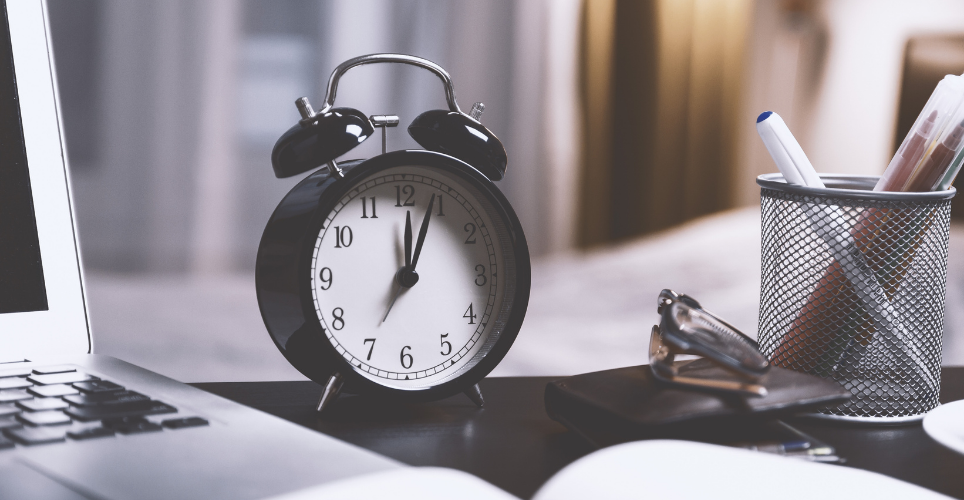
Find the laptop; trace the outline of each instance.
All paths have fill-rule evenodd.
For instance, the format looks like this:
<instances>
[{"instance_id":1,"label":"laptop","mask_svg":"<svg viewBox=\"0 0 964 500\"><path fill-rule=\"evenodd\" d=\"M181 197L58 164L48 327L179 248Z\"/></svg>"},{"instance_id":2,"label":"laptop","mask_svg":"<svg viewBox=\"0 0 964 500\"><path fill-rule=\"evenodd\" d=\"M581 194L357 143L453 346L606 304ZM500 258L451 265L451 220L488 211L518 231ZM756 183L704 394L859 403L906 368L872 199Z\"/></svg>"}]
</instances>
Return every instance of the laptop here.
<instances>
[{"instance_id":1,"label":"laptop","mask_svg":"<svg viewBox=\"0 0 964 500\"><path fill-rule=\"evenodd\" d=\"M118 499L263 498L357 475L403 467L398 462L194 388L114 358L92 354L93 339L88 323L80 258L72 212L66 156L61 130L46 7L42 0L6 0L0 22L0 498L81 498Z\"/></svg>"}]
</instances>

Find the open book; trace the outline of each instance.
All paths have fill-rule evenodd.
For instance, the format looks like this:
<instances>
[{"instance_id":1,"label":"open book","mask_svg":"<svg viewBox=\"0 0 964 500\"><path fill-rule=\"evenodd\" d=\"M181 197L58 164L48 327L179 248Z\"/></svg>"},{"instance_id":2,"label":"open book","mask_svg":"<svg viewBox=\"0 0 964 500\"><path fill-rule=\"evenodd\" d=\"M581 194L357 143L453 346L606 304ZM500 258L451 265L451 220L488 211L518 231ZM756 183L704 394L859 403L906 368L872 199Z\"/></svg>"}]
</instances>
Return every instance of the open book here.
<instances>
[{"instance_id":1,"label":"open book","mask_svg":"<svg viewBox=\"0 0 964 500\"><path fill-rule=\"evenodd\" d=\"M739 499L770 498L810 500L869 498L945 499L949 497L880 474L852 468L809 462L734 448L685 441L653 440L628 443L599 450L570 464L555 475L534 495L534 500L641 499ZM317 499L354 500L374 499L397 500L420 500L442 498L465 500L518 500L514 496L470 474L452 469L429 467L414 467L359 476L280 496L273 500L313 500Z\"/></svg>"}]
</instances>

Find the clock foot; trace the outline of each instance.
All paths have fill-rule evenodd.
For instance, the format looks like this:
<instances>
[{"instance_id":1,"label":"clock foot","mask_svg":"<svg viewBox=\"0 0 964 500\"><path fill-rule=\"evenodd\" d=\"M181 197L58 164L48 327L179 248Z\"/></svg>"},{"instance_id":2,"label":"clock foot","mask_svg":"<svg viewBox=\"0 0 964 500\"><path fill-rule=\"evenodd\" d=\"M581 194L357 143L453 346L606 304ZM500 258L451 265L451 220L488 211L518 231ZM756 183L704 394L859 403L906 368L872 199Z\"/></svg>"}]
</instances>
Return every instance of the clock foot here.
<instances>
[{"instance_id":1,"label":"clock foot","mask_svg":"<svg viewBox=\"0 0 964 500\"><path fill-rule=\"evenodd\" d=\"M476 384L471 387L465 390L464 393L467 397L479 407L484 407L484 401L478 384Z\"/></svg>"},{"instance_id":2,"label":"clock foot","mask_svg":"<svg viewBox=\"0 0 964 500\"><path fill-rule=\"evenodd\" d=\"M325 387L324 388L317 406L317 412L321 412L333 401L337 398L342 388L343 382L343 378L340 374L336 372L329 379Z\"/></svg>"}]
</instances>

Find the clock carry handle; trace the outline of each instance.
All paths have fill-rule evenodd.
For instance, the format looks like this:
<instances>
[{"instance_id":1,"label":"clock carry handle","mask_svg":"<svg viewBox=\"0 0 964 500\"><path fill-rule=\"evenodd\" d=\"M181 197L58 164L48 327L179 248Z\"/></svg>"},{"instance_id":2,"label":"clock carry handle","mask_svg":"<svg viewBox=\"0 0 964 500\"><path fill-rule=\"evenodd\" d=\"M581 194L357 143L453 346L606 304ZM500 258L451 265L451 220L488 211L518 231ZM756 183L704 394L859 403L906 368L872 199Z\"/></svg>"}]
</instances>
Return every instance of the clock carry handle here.
<instances>
[{"instance_id":1,"label":"clock carry handle","mask_svg":"<svg viewBox=\"0 0 964 500\"><path fill-rule=\"evenodd\" d=\"M425 149L446 154L462 160L478 170L491 180L501 180L504 176L508 159L500 140L479 122L484 106L481 102L474 104L471 117L461 111L456 100L454 85L449 74L440 66L430 60L403 54L371 54L350 59L339 65L331 74L322 108L315 112L306 97L298 98L295 103L302 117L298 124L287 131L277 142L272 153L272 165L276 176L280 178L296 175L326 164L333 175L343 176L334 161L374 134L373 120L357 109L333 107L340 79L348 70L356 66L377 63L393 63L406 64L429 70L442 80L449 110L430 110L419 115L408 128L409 135ZM396 117L374 117L379 126L393 126L397 121Z\"/></svg>"},{"instance_id":2,"label":"clock carry handle","mask_svg":"<svg viewBox=\"0 0 964 500\"><path fill-rule=\"evenodd\" d=\"M410 55L382 53L384 54L371 54L357 57L347 60L335 68L329 79L324 105L316 114L322 114L328 112L334 104L339 81L344 74L353 67L377 63L393 63L406 64L426 69L430 71L439 77L444 87L447 103L450 111L457 113L462 113L457 103L454 85L450 76L446 70L432 61ZM306 117L301 121L310 120L314 117Z\"/></svg>"}]
</instances>

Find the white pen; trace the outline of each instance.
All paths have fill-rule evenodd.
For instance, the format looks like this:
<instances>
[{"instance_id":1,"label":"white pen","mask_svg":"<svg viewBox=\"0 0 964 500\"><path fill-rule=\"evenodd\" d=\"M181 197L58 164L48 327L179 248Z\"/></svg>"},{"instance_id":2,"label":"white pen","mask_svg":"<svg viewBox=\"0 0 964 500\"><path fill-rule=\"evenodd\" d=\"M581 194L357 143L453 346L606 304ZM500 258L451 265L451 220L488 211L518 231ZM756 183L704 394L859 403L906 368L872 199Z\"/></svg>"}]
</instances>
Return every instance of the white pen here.
<instances>
[{"instance_id":1,"label":"white pen","mask_svg":"<svg viewBox=\"0 0 964 500\"><path fill-rule=\"evenodd\" d=\"M759 134L772 158L788 183L820 188L826 187L817 174L811 163L783 120L776 112L766 111L758 116L756 126Z\"/></svg>"}]
</instances>

